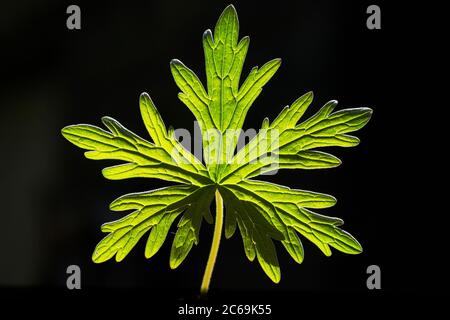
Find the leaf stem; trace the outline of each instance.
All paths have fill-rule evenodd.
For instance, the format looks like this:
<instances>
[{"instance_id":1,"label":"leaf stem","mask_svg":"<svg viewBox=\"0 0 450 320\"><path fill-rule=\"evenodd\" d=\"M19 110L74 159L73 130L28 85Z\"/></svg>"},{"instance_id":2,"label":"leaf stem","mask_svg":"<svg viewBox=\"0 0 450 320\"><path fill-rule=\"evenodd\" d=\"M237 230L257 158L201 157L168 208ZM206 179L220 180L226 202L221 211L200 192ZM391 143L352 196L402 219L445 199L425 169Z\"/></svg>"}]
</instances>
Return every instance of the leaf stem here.
<instances>
[{"instance_id":1,"label":"leaf stem","mask_svg":"<svg viewBox=\"0 0 450 320\"><path fill-rule=\"evenodd\" d=\"M217 255L220 244L222 234L223 220L223 200L218 189L215 193L216 210L216 214L214 231L212 243L209 255L202 282L200 292L200 297L205 297L208 292L212 274L216 260Z\"/></svg>"}]
</instances>

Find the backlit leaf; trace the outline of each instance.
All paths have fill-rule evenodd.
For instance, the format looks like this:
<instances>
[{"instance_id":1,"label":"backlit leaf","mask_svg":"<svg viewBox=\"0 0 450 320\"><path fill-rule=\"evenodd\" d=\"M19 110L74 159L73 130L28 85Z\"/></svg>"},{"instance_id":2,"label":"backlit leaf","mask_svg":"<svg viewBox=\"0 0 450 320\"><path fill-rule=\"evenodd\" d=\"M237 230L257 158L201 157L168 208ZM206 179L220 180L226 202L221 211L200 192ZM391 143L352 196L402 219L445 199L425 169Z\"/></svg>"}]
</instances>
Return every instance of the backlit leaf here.
<instances>
[{"instance_id":1,"label":"backlit leaf","mask_svg":"<svg viewBox=\"0 0 450 320\"><path fill-rule=\"evenodd\" d=\"M175 138L173 129L167 128L149 95L144 92L140 98L140 111L150 139L141 138L110 117L103 117L102 121L107 130L88 124L71 125L62 129L63 136L73 144L85 150L86 158L96 160L119 160L120 164L102 169L104 177L114 180L133 178L154 178L176 183L164 188L122 196L111 203L110 209L114 211L131 211L119 220L106 223L100 229L108 235L95 247L92 259L98 263L113 259L121 262L144 235L148 233L144 256L148 259L158 252L167 238L171 238L170 267L175 269L185 260L193 246L199 243L199 233L203 219L213 224L210 205L217 190L225 203L224 235L228 239L240 230L245 256L251 261L257 260L263 270L272 281L279 283L281 275L275 244L278 240L295 262L300 263L304 260L303 239L310 241L327 256L332 254L331 248L349 254L359 254L363 249L357 240L342 228L342 219L318 214L315 210L328 208L336 204L336 199L332 196L316 192L294 189L264 181L252 180L257 176L282 169L326 169L340 166L341 160L321 149L328 147L352 147L359 144L359 139L349 134L363 128L368 122L372 113L372 109L360 108L335 110L338 102L330 101L309 118L303 119L313 100L313 92L308 92L283 109L274 120L264 119L260 132L248 143L237 151L237 144L248 110L280 67L281 59L273 59L259 67L254 67L241 79L244 63L250 42L249 37L239 38L239 22L234 6L228 6L221 15L213 31L207 30L203 36L206 76L206 84L177 58L170 62L170 71L180 91L179 98L191 111L198 122L202 133L203 159L197 158ZM176 228L175 236L169 231Z\"/></svg>"}]
</instances>

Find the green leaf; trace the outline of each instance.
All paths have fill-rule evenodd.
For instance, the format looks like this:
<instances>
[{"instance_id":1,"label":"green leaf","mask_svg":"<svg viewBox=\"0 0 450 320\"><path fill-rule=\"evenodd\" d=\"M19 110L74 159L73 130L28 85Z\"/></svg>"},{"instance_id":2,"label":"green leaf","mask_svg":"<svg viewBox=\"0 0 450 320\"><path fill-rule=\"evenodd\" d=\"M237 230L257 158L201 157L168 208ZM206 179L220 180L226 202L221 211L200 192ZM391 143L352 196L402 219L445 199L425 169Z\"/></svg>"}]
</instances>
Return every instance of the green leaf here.
<instances>
[{"instance_id":1,"label":"green leaf","mask_svg":"<svg viewBox=\"0 0 450 320\"><path fill-rule=\"evenodd\" d=\"M199 203L209 206L213 197L207 197L215 190L210 186L199 187L193 186L178 185L141 193L133 193L120 197L111 203L110 210L117 211L134 210L132 213L119 220L102 225L102 231L110 233L97 245L92 258L94 262L101 263L116 256L116 261L122 261L145 233L151 229L144 255L149 258L155 254L161 247L173 222L180 214L184 212L182 221L190 219L194 221L190 226L196 237L192 239L190 233L186 240L190 246L187 252L191 249L193 242L198 243L198 234L203 217L209 221L213 220L209 211L191 210ZM179 242L177 235L183 233L184 228L180 222L174 244Z\"/></svg>"},{"instance_id":2,"label":"green leaf","mask_svg":"<svg viewBox=\"0 0 450 320\"><path fill-rule=\"evenodd\" d=\"M352 147L358 145L359 139L348 134L365 127L373 111L367 108L344 109L336 111L337 101L330 101L315 114L307 119L302 119L313 100L313 92L308 92L283 109L274 121L264 118L260 131L248 144L236 151L237 144L248 110L281 65L281 59L270 60L260 68L254 66L242 82L243 66L249 46L249 37L239 38L239 24L236 11L233 6L228 6L221 15L213 31L207 30L203 35L206 75L206 86L194 72L177 59L171 60L170 69L176 84L180 88L179 98L191 111L198 122L202 133L203 161L184 148L175 137L173 128L168 130L149 95L144 92L140 98L140 112L151 141L141 138L110 117L103 117L102 121L107 130L87 124L72 125L62 129L63 136L73 144L85 150L86 158L96 160L119 160L120 164L103 169L102 173L107 179L154 178L179 184L151 191L125 195L112 202L109 208L114 211L132 211L120 219L106 223L100 229L108 234L96 247L92 257L93 261L99 263L115 257L116 261L122 261L144 235L148 233L144 256L148 259L158 252L177 223L170 254L170 268L177 268L186 258L194 244L198 244L202 221L213 222L210 206L215 193L219 203L222 196L225 205L224 232L226 239L240 231L245 255L251 261L257 260L263 270L274 283L280 282L281 274L275 244L278 240L295 262L300 263L304 260L303 239L312 242L327 256L332 254L331 248L349 254L359 254L363 249L357 240L341 228L343 221L338 218L321 215L311 210L326 209L336 204L336 199L332 196L316 192L295 189L267 182L251 179L260 175L274 173L280 169L327 169L339 166L342 160L320 149L328 147ZM221 223L217 223L218 232L214 232L213 247L221 235Z\"/></svg>"},{"instance_id":3,"label":"green leaf","mask_svg":"<svg viewBox=\"0 0 450 320\"><path fill-rule=\"evenodd\" d=\"M250 203L274 226L283 234L284 238L282 242L286 249L296 261L300 263L303 259L303 253L299 244L296 238L292 238L289 233L296 231L319 247L327 256L331 255L331 251L329 245L342 252L352 254L360 253L362 249L359 243L349 234L339 228L343 223L342 219L320 215L307 208L326 208L335 204L336 200L331 196L313 192L300 190L293 190L286 187L273 184L261 181L248 181L244 181L236 185L225 185L225 187L235 195L237 199L246 203Z\"/></svg>"},{"instance_id":4,"label":"green leaf","mask_svg":"<svg viewBox=\"0 0 450 320\"><path fill-rule=\"evenodd\" d=\"M178 229L173 242L170 257L170 267L173 269L177 268L184 260L190 251L194 243L198 245L199 239L199 233L202 217L205 217L207 221L212 222L212 218L209 207L213 197L215 189L212 187L207 187L198 192L194 202L192 202L186 210L178 225Z\"/></svg>"},{"instance_id":5,"label":"green leaf","mask_svg":"<svg viewBox=\"0 0 450 320\"><path fill-rule=\"evenodd\" d=\"M128 130L115 120L109 117L102 118L103 123L109 131L90 125L81 124L68 126L62 129L63 136L78 147L88 150L85 155L88 159L99 160L109 159L126 161L127 163L103 169L102 173L107 178L113 180L141 177L152 178L197 185L206 185L211 182L206 168L173 137L169 137L159 114L147 94L141 95L141 111L144 123L152 138L155 143L148 142Z\"/></svg>"},{"instance_id":6,"label":"green leaf","mask_svg":"<svg viewBox=\"0 0 450 320\"><path fill-rule=\"evenodd\" d=\"M366 108L346 109L331 113L337 104L336 100L329 102L314 115L303 123L295 125L306 110L312 99L312 93L308 93L296 101L290 108L286 107L274 121L265 130L261 130L254 138L233 157L219 179L223 183L235 183L254 176L278 169L287 168L315 169L324 168L331 168L340 165L341 161L333 155L318 151L309 151L314 148L335 146L340 147L351 147L359 144L359 139L346 134L361 129L370 119L373 110Z\"/></svg>"},{"instance_id":7,"label":"green leaf","mask_svg":"<svg viewBox=\"0 0 450 320\"><path fill-rule=\"evenodd\" d=\"M215 27L214 34L208 29L203 36L203 43L207 80L207 92L194 72L178 60L172 60L171 65L172 74L176 83L182 92L179 96L180 100L187 105L197 119L201 128L204 152L204 158L213 179L217 180L220 171L224 169L223 163L228 159L235 149L239 134L248 110L261 92L263 87L272 77L278 69L281 63L280 59L271 60L260 68L253 68L243 84L239 88L239 82L249 43L249 38L245 37L238 41L239 24L236 11L233 6L228 6L221 15Z\"/></svg>"},{"instance_id":8,"label":"green leaf","mask_svg":"<svg viewBox=\"0 0 450 320\"><path fill-rule=\"evenodd\" d=\"M251 262L256 256L259 263L271 280L277 283L280 281L281 274L275 249L272 239L282 240L283 236L276 230L270 224L256 209L251 203L241 201L231 192L226 188L219 190L224 198L228 216L235 218L226 220L226 232L227 238L231 237L234 232L237 223L242 236L245 254Z\"/></svg>"}]
</instances>

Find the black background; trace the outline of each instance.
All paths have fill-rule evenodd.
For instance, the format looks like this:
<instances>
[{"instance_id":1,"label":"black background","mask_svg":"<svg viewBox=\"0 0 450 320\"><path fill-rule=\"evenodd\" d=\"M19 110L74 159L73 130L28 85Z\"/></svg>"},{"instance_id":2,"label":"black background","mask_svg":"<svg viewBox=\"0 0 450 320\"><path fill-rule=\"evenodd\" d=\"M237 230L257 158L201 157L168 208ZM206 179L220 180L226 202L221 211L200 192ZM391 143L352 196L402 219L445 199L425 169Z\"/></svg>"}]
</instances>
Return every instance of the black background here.
<instances>
[{"instance_id":1,"label":"black background","mask_svg":"<svg viewBox=\"0 0 450 320\"><path fill-rule=\"evenodd\" d=\"M169 71L169 59L178 58L205 80L201 37L204 30L212 28L229 1L104 1L87 2L45 1L23 3L10 1L2 4L0 24L2 75L0 99L2 125L0 134L2 147L0 266L0 287L20 295L22 291L64 290L67 265L78 264L82 271L82 291L103 293L104 289L132 291L139 288L149 294L168 292L178 298L195 295L199 287L212 236L212 227L204 223L199 243L178 270L170 270L168 263L170 247L167 242L158 254L149 261L143 257L145 241L141 241L122 263L110 262L98 265L91 262L91 252L103 235L98 228L102 223L123 216L108 210L108 203L122 194L153 189L168 184L153 180L108 181L101 176L100 169L109 163L86 160L81 151L62 138L59 130L67 124L88 123L99 125L101 116L110 115L144 138L147 134L139 116L138 97L144 90L151 95L167 124L193 131L193 115L177 98L178 90ZM244 68L243 77L253 67L276 57L283 58L282 66L249 111L244 128L259 128L264 115L273 120L281 109L306 91L313 90L316 97L307 115L311 115L328 100L337 99L339 107L372 107L375 113L368 125L356 134L363 141L355 148L328 150L344 161L341 166L332 170L301 171L283 171L268 180L298 188L333 194L338 200L337 205L319 213L344 218L345 228L363 244L364 252L356 257L335 252L329 259L305 240L305 262L300 265L295 264L280 245L278 252L282 273L282 281L276 286L265 276L257 263L247 262L239 235L222 242L211 286L211 297L262 294L268 300L283 296L372 296L404 294L433 294L440 290L441 264L437 255L439 242L432 232L441 219L424 208L425 195L432 186L420 187L420 180L425 173L417 168L426 166L415 150L422 147L424 137L418 133L411 139L411 130L424 100L416 80L425 67L420 58L426 37L406 5L377 2L382 12L382 30L368 30L366 9L373 1L303 1L234 2L240 21L240 36L250 35L251 43ZM369 292L366 286L366 267L372 264L380 265L382 273L382 292ZM79 4L82 14L82 30L67 30L66 9L69 4Z\"/></svg>"}]
</instances>

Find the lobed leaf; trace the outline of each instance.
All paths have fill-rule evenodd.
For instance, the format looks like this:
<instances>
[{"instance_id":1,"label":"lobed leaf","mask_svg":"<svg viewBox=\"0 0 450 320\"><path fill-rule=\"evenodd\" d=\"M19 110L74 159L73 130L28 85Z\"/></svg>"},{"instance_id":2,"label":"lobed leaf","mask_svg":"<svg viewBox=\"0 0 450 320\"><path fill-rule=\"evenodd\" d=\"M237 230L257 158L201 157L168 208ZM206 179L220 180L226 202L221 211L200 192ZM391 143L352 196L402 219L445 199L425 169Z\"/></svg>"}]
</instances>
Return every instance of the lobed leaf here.
<instances>
[{"instance_id":1,"label":"lobed leaf","mask_svg":"<svg viewBox=\"0 0 450 320\"><path fill-rule=\"evenodd\" d=\"M283 239L283 235L273 228L250 203L242 202L231 192L226 187L220 190L225 202L227 213L227 218L225 222L225 233L228 238L232 236L236 227L236 222L239 228L242 238L246 256L252 262L256 256L260 265L269 278L277 284L280 280L281 274L276 252L272 239Z\"/></svg>"},{"instance_id":2,"label":"lobed leaf","mask_svg":"<svg viewBox=\"0 0 450 320\"><path fill-rule=\"evenodd\" d=\"M239 24L235 8L231 4L223 12L219 18L214 30L214 34L209 30L205 31L203 38L203 43L207 81L207 92L194 72L177 59L172 60L171 65L172 74L176 83L182 92L179 95L180 100L190 109L199 123L201 129L205 163L208 167L212 179L216 180L220 172L224 170L224 166L229 154L233 152L237 144L239 131L241 128L248 110L254 101L261 92L263 87L272 77L278 69L281 63L280 59L271 60L260 68L254 67L240 88L239 83L242 70L249 44L249 37L244 37L238 43ZM220 133L217 139L211 130L216 130ZM231 136L226 134L231 132Z\"/></svg>"},{"instance_id":3,"label":"lobed leaf","mask_svg":"<svg viewBox=\"0 0 450 320\"><path fill-rule=\"evenodd\" d=\"M340 165L341 161L333 155L318 151L309 151L314 148L335 146L344 147L350 147L358 144L360 139L346 134L361 129L370 119L373 110L366 108L346 109L331 113L337 104L336 100L329 102L314 115L303 123L296 125L297 121L305 112L312 99L312 93L308 93L295 101L291 107L285 107L272 124L266 124L266 129L260 132L230 160L229 164L219 178L222 183L235 183L274 170L288 168L313 169L330 168Z\"/></svg>"},{"instance_id":4,"label":"lobed leaf","mask_svg":"<svg viewBox=\"0 0 450 320\"><path fill-rule=\"evenodd\" d=\"M325 208L333 205L336 201L333 197L323 194L300 190L293 190L286 187L272 184L260 181L244 181L238 184L226 185L224 186L235 195L237 199L243 202L252 204L267 220L272 226L282 233L284 238L282 242L286 249L297 262L301 262L303 258L302 250L299 249L299 244L293 235L294 230L315 244L327 256L331 255L330 246L345 253L356 254L362 251L361 245L349 234L339 228L343 223L342 219L320 215L306 208Z\"/></svg>"},{"instance_id":5,"label":"lobed leaf","mask_svg":"<svg viewBox=\"0 0 450 320\"><path fill-rule=\"evenodd\" d=\"M201 162L189 152L173 137L169 136L158 112L147 94L142 94L140 99L141 111L145 125L155 143L148 142L125 128L117 121L109 117L102 118L103 124L108 128L109 132L95 126L82 124L68 126L62 129L63 136L78 147L88 150L85 155L88 159L99 160L122 160L128 163L106 168L101 171L105 177L113 180L142 177L149 178L156 178L164 180L199 185L206 185L211 182L208 172Z\"/></svg>"},{"instance_id":6,"label":"lobed leaf","mask_svg":"<svg viewBox=\"0 0 450 320\"><path fill-rule=\"evenodd\" d=\"M197 207L199 203L205 205L209 200L208 207L211 199L206 196L214 189L210 186L201 187L178 185L141 193L133 193L120 197L111 203L110 208L115 211L136 210L119 220L106 223L102 226L102 231L109 233L105 238L101 240L94 251L92 258L94 262L98 263L106 261L116 256L116 261L122 261L145 233L151 230L145 250L145 256L150 259L161 247L174 220L184 212L182 222L191 219L196 222L190 225L191 230L197 235L195 239L189 238L185 240L190 246L187 252L191 249L193 242L198 243L198 234L202 219L212 222L210 211L200 211L191 209ZM177 235L183 232L183 223L180 223ZM174 243L178 241L176 235Z\"/></svg>"},{"instance_id":7,"label":"lobed leaf","mask_svg":"<svg viewBox=\"0 0 450 320\"><path fill-rule=\"evenodd\" d=\"M132 178L156 178L182 184L150 191L125 195L113 201L109 208L114 211L133 211L120 219L106 223L100 229L108 234L99 242L92 256L93 262L100 263L115 257L116 261L122 261L145 234L149 233L145 249L145 258L150 258L159 251L167 237L174 222L179 219L170 254L170 268L177 268L185 259L194 245L199 243L199 233L203 219L214 222L209 208L215 193L218 189L225 203L225 237L229 239L238 229L241 235L245 254L250 261L257 260L263 270L273 282L280 282L281 273L274 241L280 241L291 257L299 264L304 260L304 250L299 236L312 242L327 256L331 255L331 248L350 254L360 253L363 249L356 239L339 227L344 223L341 219L318 214L310 210L332 207L337 201L330 195L309 191L294 189L271 183L249 179L280 169L320 169L337 167L341 162L336 156L315 149L327 147L351 147L359 144L359 138L347 134L365 127L373 111L367 108L344 109L334 112L337 102L330 101L311 117L300 122L313 99L313 92L308 92L283 109L271 124L268 118L263 119L262 129L249 143L236 152L236 146L247 112L270 79L275 75L281 64L281 59L273 59L259 68L255 66L241 84L242 71L249 45L249 37L239 38L239 22L234 6L228 6L219 18L213 32L208 29L203 35L206 75L206 89L195 73L176 58L171 61L170 68L175 82L181 91L178 96L198 120L202 135L204 163L183 147L175 137L173 129L167 129L160 114L148 94L144 93L140 96L140 110L145 127L151 137L152 143L130 131L113 118L103 117L102 121L107 130L85 124L68 126L62 129L63 136L74 145L86 150L85 157L95 160L119 160L123 163L103 169L102 173L106 178L114 180Z\"/></svg>"}]
</instances>

